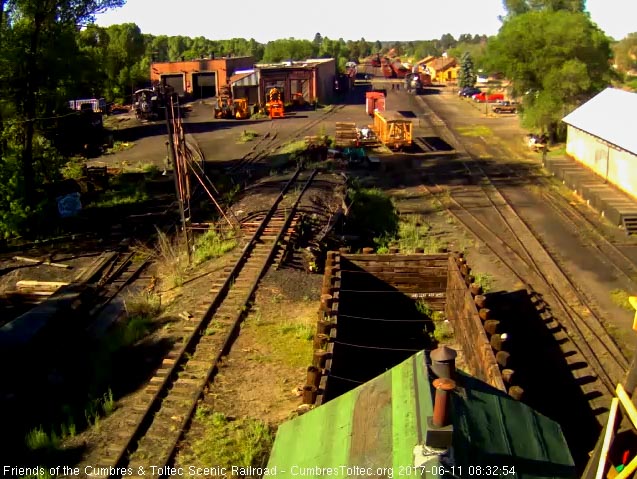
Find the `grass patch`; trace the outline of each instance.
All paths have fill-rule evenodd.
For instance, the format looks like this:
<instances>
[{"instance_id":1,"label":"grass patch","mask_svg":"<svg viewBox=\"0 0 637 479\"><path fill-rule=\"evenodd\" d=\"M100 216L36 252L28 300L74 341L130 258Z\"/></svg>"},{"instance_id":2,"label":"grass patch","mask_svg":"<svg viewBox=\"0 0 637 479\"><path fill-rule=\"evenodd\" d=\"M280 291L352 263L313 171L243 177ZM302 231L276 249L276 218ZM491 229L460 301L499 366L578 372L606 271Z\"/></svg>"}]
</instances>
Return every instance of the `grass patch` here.
<instances>
[{"instance_id":1,"label":"grass patch","mask_svg":"<svg viewBox=\"0 0 637 479\"><path fill-rule=\"evenodd\" d=\"M160 168L155 164L151 163L141 163L143 164L139 164L139 170L153 178L160 176L161 172Z\"/></svg>"},{"instance_id":2,"label":"grass patch","mask_svg":"<svg viewBox=\"0 0 637 479\"><path fill-rule=\"evenodd\" d=\"M83 177L85 172L85 163L83 159L79 158L72 158L61 170L62 176L66 179L79 179Z\"/></svg>"},{"instance_id":3,"label":"grass patch","mask_svg":"<svg viewBox=\"0 0 637 479\"><path fill-rule=\"evenodd\" d=\"M610 292L612 302L616 305L622 308L630 311L634 311L634 309L631 305L629 301L630 294L626 291L622 289L615 289Z\"/></svg>"},{"instance_id":4,"label":"grass patch","mask_svg":"<svg viewBox=\"0 0 637 479\"><path fill-rule=\"evenodd\" d=\"M209 229L208 231L198 238L195 242L195 247L194 258L196 264L200 264L210 259L217 258L221 256L235 247L237 243L236 239L228 233L221 233L214 229Z\"/></svg>"},{"instance_id":5,"label":"grass patch","mask_svg":"<svg viewBox=\"0 0 637 479\"><path fill-rule=\"evenodd\" d=\"M566 146L564 145L555 145L554 147L547 151L547 157L551 158L560 157L564 157L566 154Z\"/></svg>"},{"instance_id":6,"label":"grass patch","mask_svg":"<svg viewBox=\"0 0 637 479\"><path fill-rule=\"evenodd\" d=\"M185 281L187 261L184 254L180 250L175 241L170 239L166 234L158 230L157 245L152 255L159 258L163 274L161 275L170 288L181 286Z\"/></svg>"},{"instance_id":7,"label":"grass patch","mask_svg":"<svg viewBox=\"0 0 637 479\"><path fill-rule=\"evenodd\" d=\"M218 412L214 412L204 405L200 405L197 410L195 416L196 421L200 423L204 430L202 434L192 444L190 450L179 455L178 461L181 465L214 466L227 468L227 477L238 477L231 474L231 466L246 467L265 467L268 459L273 442L273 433L268 424L260 420L249 418L232 419Z\"/></svg>"},{"instance_id":8,"label":"grass patch","mask_svg":"<svg viewBox=\"0 0 637 479\"><path fill-rule=\"evenodd\" d=\"M26 445L31 451L44 450L51 450L55 449L59 446L60 440L59 436L53 431L47 433L41 426L28 432L25 438Z\"/></svg>"},{"instance_id":9,"label":"grass patch","mask_svg":"<svg viewBox=\"0 0 637 479\"><path fill-rule=\"evenodd\" d=\"M306 150L307 146L305 140L297 140L295 141L291 141L284 144L275 152L278 154L289 155L293 155L298 154Z\"/></svg>"},{"instance_id":10,"label":"grass patch","mask_svg":"<svg viewBox=\"0 0 637 479\"><path fill-rule=\"evenodd\" d=\"M46 432L43 426L35 428L28 432L25 438L25 443L28 449L32 451L51 451L59 448L63 440L74 437L77 432L76 422L67 406L65 406L67 416L67 420L57 428L52 428L50 432ZM86 426L99 426L100 419L113 413L117 407L113 395L111 388L101 397L96 399L90 400L84 408L84 418Z\"/></svg>"},{"instance_id":11,"label":"grass patch","mask_svg":"<svg viewBox=\"0 0 637 479\"><path fill-rule=\"evenodd\" d=\"M432 234L432 226L422 217L418 215L408 215L410 216L400 218L397 241L401 252L408 253L412 253L419 248L423 248L426 254L431 254L438 253L444 249L446 245L444 242Z\"/></svg>"},{"instance_id":12,"label":"grass patch","mask_svg":"<svg viewBox=\"0 0 637 479\"><path fill-rule=\"evenodd\" d=\"M493 136L493 131L489 128L485 126L479 125L475 125L477 126L458 127L457 130L461 135L471 137L478 137Z\"/></svg>"},{"instance_id":13,"label":"grass patch","mask_svg":"<svg viewBox=\"0 0 637 479\"><path fill-rule=\"evenodd\" d=\"M435 327L433 333L433 337L437 343L442 343L451 340L454 336L454 332L450 322L447 320L443 320L435 323Z\"/></svg>"},{"instance_id":14,"label":"grass patch","mask_svg":"<svg viewBox=\"0 0 637 479\"><path fill-rule=\"evenodd\" d=\"M453 338L454 334L453 328L448 320L446 320L444 312L440 311L434 310L427 301L421 299L421 300L416 301L415 305L418 312L426 318L432 320L434 329L430 331L430 328L425 328L425 333L429 336L431 340L438 343L447 341Z\"/></svg>"},{"instance_id":15,"label":"grass patch","mask_svg":"<svg viewBox=\"0 0 637 479\"><path fill-rule=\"evenodd\" d=\"M131 148L136 144L132 142L129 142L115 141L112 147L107 149L105 152L106 155L113 154L130 149Z\"/></svg>"},{"instance_id":16,"label":"grass patch","mask_svg":"<svg viewBox=\"0 0 637 479\"><path fill-rule=\"evenodd\" d=\"M267 346L269 361L279 362L292 367L305 367L311 359L313 347L312 341L315 331L316 305L311 302L291 302L277 297L277 301L273 301L263 311L256 309L252 311L249 318L258 329L259 341ZM267 317L264 321L263 316Z\"/></svg>"},{"instance_id":17,"label":"grass patch","mask_svg":"<svg viewBox=\"0 0 637 479\"><path fill-rule=\"evenodd\" d=\"M241 144L246 143L253 140L254 139L259 136L258 133L252 130L243 130L240 135L237 141L237 143Z\"/></svg>"},{"instance_id":18,"label":"grass patch","mask_svg":"<svg viewBox=\"0 0 637 479\"><path fill-rule=\"evenodd\" d=\"M129 205L145 202L149 199L144 182L136 181L130 181L125 174L114 176L111 182L111 188L101 194L98 200L89 204L86 208L101 209L110 208L118 206Z\"/></svg>"},{"instance_id":19,"label":"grass patch","mask_svg":"<svg viewBox=\"0 0 637 479\"><path fill-rule=\"evenodd\" d=\"M487 273L475 273L473 275L475 279L475 283L479 284L482 288L483 294L485 294L492 290L493 282L493 276Z\"/></svg>"}]
</instances>

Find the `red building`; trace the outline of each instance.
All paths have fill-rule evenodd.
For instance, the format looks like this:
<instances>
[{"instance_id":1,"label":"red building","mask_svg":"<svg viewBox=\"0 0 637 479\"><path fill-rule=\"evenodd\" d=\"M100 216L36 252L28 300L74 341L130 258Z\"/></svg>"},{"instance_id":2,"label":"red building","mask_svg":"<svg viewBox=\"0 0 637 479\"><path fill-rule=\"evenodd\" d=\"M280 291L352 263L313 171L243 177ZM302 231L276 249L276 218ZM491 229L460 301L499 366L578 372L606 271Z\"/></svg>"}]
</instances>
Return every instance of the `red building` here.
<instances>
[{"instance_id":1,"label":"red building","mask_svg":"<svg viewBox=\"0 0 637 479\"><path fill-rule=\"evenodd\" d=\"M249 56L232 57L206 58L184 61L164 62L152 63L150 69L150 78L153 83L159 82L173 87L180 96L187 96L198 98L216 96L220 87L228 84L233 72L252 68L254 64L254 58Z\"/></svg>"},{"instance_id":2,"label":"red building","mask_svg":"<svg viewBox=\"0 0 637 479\"><path fill-rule=\"evenodd\" d=\"M302 61L286 62L275 64L258 64L254 66L259 74L259 101L264 104L268 91L275 86L282 92L284 103L291 103L294 94L300 94L306 102L313 102L328 103L333 95L334 82L336 78L336 66L334 58L310 59Z\"/></svg>"}]
</instances>

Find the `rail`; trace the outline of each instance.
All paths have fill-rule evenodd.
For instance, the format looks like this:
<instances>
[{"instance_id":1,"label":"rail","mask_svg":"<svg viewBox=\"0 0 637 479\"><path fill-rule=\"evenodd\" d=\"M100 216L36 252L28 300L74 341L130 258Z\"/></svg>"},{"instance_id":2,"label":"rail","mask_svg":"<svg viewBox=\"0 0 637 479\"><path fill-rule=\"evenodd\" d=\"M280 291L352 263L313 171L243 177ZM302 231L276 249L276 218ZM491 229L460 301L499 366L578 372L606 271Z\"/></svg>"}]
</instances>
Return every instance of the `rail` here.
<instances>
[{"instance_id":1,"label":"rail","mask_svg":"<svg viewBox=\"0 0 637 479\"><path fill-rule=\"evenodd\" d=\"M459 195L449 197L458 211L462 211L462 215L455 214L448 206L447 211L484 243L527 288L534 289L527 279L529 274L535 278L534 284L554 298L553 306L562 313L555 320L559 326L555 335L563 332L585 362L595 382L599 380L604 390L610 395L614 394L615 385L621 380L628 364L624 354L606 330L601 319L578 288L530 226L493 182L476 157L467 152L461 139L432 111L433 118L428 119L432 129L438 133L440 127L444 127L458 146L458 151L473 161L459 160L470 176L479 180L478 185L487 199L491 209L496 211L499 222L514 239L515 246L501 234L496 233L498 227L489 217L488 226L472 209L461 204ZM577 360L572 356L566 359L570 364ZM557 285L551 280L550 275L561 284ZM527 274L521 274L525 269Z\"/></svg>"},{"instance_id":2,"label":"rail","mask_svg":"<svg viewBox=\"0 0 637 479\"><path fill-rule=\"evenodd\" d=\"M85 465L113 468L113 473L102 477L119 478L118 468L131 467L136 475L143 467L146 473L144 477L162 477L159 469L150 470L149 466L162 467L171 463L178 442L189 425L199 400L209 383L214 377L222 357L229 352L236 336L238 328L261 278L268 268L305 192L317 174L317 170L312 171L291 206L283 207L281 204L292 185L298 182L301 169L297 169L291 179L287 182L256 230L242 249L237 260L221 284L213 285L213 302L203 303L193 311L199 318L184 343L175 346L165 358L148 385L138 405L134 406L124 421L129 431L110 443L107 448L85 459ZM275 237L267 234L275 225L279 230ZM215 327L215 334L205 334L210 325Z\"/></svg>"}]
</instances>

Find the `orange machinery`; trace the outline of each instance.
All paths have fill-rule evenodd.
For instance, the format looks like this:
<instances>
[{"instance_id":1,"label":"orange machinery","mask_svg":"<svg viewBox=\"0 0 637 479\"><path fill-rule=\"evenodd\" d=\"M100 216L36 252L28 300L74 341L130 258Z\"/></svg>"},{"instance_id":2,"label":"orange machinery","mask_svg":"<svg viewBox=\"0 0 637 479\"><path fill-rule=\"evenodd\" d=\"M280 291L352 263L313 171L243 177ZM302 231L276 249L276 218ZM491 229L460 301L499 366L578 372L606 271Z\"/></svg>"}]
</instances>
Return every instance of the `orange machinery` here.
<instances>
[{"instance_id":1,"label":"orange machinery","mask_svg":"<svg viewBox=\"0 0 637 479\"><path fill-rule=\"evenodd\" d=\"M281 98L281 91L277 88L271 88L268 94L268 100L266 104L266 107L269 113L269 116L271 119L276 118L284 118L284 104Z\"/></svg>"},{"instance_id":2,"label":"orange machinery","mask_svg":"<svg viewBox=\"0 0 637 479\"><path fill-rule=\"evenodd\" d=\"M411 120L407 119L398 112L388 111L379 112L375 110L372 129L382 143L391 149L399 149L410 148L412 145L413 125Z\"/></svg>"}]
</instances>

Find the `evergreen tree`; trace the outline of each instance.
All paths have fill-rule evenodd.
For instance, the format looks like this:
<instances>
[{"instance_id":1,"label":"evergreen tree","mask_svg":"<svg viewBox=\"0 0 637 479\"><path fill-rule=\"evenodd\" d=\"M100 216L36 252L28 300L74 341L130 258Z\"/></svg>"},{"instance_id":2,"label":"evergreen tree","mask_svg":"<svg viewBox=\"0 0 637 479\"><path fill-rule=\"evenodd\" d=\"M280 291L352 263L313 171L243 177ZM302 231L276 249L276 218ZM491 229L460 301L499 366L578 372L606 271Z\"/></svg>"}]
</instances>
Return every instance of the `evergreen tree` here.
<instances>
[{"instance_id":1,"label":"evergreen tree","mask_svg":"<svg viewBox=\"0 0 637 479\"><path fill-rule=\"evenodd\" d=\"M474 87L476 82L477 77L475 72L473 60L471 55L469 52L465 52L461 58L461 63L458 80L459 80L459 85L461 88L470 87Z\"/></svg>"}]
</instances>

